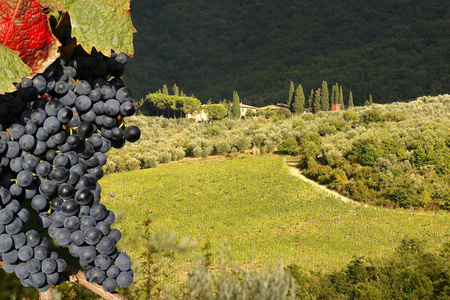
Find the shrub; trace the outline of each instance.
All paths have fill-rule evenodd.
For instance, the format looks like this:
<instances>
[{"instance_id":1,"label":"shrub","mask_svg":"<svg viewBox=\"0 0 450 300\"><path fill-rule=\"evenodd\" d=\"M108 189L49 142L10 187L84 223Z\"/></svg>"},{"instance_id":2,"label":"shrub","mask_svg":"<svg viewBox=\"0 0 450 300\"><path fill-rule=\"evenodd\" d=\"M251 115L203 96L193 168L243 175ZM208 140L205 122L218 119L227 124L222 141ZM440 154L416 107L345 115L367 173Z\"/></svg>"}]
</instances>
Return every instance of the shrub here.
<instances>
[{"instance_id":1,"label":"shrub","mask_svg":"<svg viewBox=\"0 0 450 300\"><path fill-rule=\"evenodd\" d=\"M215 144L215 150L217 154L223 155L227 154L231 151L231 147L227 141L221 140Z\"/></svg>"},{"instance_id":2,"label":"shrub","mask_svg":"<svg viewBox=\"0 0 450 300\"><path fill-rule=\"evenodd\" d=\"M278 146L278 150L279 150L289 155L296 155L299 153L299 149L297 140L293 137L290 137L284 141Z\"/></svg>"},{"instance_id":3,"label":"shrub","mask_svg":"<svg viewBox=\"0 0 450 300\"><path fill-rule=\"evenodd\" d=\"M318 132L321 136L332 135L330 134L335 134L337 130L336 131L336 127L330 125L325 123L323 123L318 126Z\"/></svg>"},{"instance_id":4,"label":"shrub","mask_svg":"<svg viewBox=\"0 0 450 300\"><path fill-rule=\"evenodd\" d=\"M261 148L263 144L266 139L266 135L264 134L257 134L253 136L253 145L258 148Z\"/></svg>"},{"instance_id":5,"label":"shrub","mask_svg":"<svg viewBox=\"0 0 450 300\"><path fill-rule=\"evenodd\" d=\"M148 156L146 156L142 157L140 161L141 167L142 168L153 168L157 166L158 164L158 159L156 156L152 155Z\"/></svg>"},{"instance_id":6,"label":"shrub","mask_svg":"<svg viewBox=\"0 0 450 300\"><path fill-rule=\"evenodd\" d=\"M316 119L316 115L312 113L303 113L305 114L301 114L303 115L301 116L303 120L307 121L311 121Z\"/></svg>"},{"instance_id":7,"label":"shrub","mask_svg":"<svg viewBox=\"0 0 450 300\"><path fill-rule=\"evenodd\" d=\"M195 157L202 157L203 153L203 150L201 146L196 146L192 151L192 155Z\"/></svg>"},{"instance_id":8,"label":"shrub","mask_svg":"<svg viewBox=\"0 0 450 300\"><path fill-rule=\"evenodd\" d=\"M336 128L336 130L340 131L344 130L343 129L347 124L346 122L339 120L326 120L326 123Z\"/></svg>"},{"instance_id":9,"label":"shrub","mask_svg":"<svg viewBox=\"0 0 450 300\"><path fill-rule=\"evenodd\" d=\"M368 124L374 122L378 122L380 119L380 113L379 111L375 109L370 109L372 110L368 110L364 111L360 118L363 123Z\"/></svg>"},{"instance_id":10,"label":"shrub","mask_svg":"<svg viewBox=\"0 0 450 300\"><path fill-rule=\"evenodd\" d=\"M298 128L306 126L305 125L305 124L304 120L300 119L297 120L292 123L292 128L294 129Z\"/></svg>"},{"instance_id":11,"label":"shrub","mask_svg":"<svg viewBox=\"0 0 450 300\"><path fill-rule=\"evenodd\" d=\"M233 145L242 153L251 148L252 144L252 140L250 137L246 136L238 136L234 141Z\"/></svg>"},{"instance_id":12,"label":"shrub","mask_svg":"<svg viewBox=\"0 0 450 300\"><path fill-rule=\"evenodd\" d=\"M397 114L389 112L384 114L379 117L379 121L384 122L390 121L395 122L399 122L404 121L408 119L408 117L406 114L402 113Z\"/></svg>"},{"instance_id":13,"label":"shrub","mask_svg":"<svg viewBox=\"0 0 450 300\"><path fill-rule=\"evenodd\" d=\"M276 143L274 141L270 140L266 140L265 139L264 144L261 150L265 153L269 153L273 152L276 146Z\"/></svg>"},{"instance_id":14,"label":"shrub","mask_svg":"<svg viewBox=\"0 0 450 300\"><path fill-rule=\"evenodd\" d=\"M222 135L223 135L223 133L221 129L217 126L209 126L204 132L205 135L210 136L216 137Z\"/></svg>"},{"instance_id":15,"label":"shrub","mask_svg":"<svg viewBox=\"0 0 450 300\"><path fill-rule=\"evenodd\" d=\"M309 133L302 137L301 138L299 143L300 147L300 154L301 154L306 158L313 158L315 159L316 157L320 152L321 145L322 143L320 135L317 133Z\"/></svg>"},{"instance_id":16,"label":"shrub","mask_svg":"<svg viewBox=\"0 0 450 300\"><path fill-rule=\"evenodd\" d=\"M204 148L201 156L203 157L201 158L205 158L207 157L213 153L214 149L212 146L208 146Z\"/></svg>"},{"instance_id":17,"label":"shrub","mask_svg":"<svg viewBox=\"0 0 450 300\"><path fill-rule=\"evenodd\" d=\"M256 112L252 109L247 109L245 115L246 118L251 118L256 116Z\"/></svg>"},{"instance_id":18,"label":"shrub","mask_svg":"<svg viewBox=\"0 0 450 300\"><path fill-rule=\"evenodd\" d=\"M161 163L167 163L171 161L171 157L172 157L170 153L166 151L164 151L160 153L158 157L158 162Z\"/></svg>"},{"instance_id":19,"label":"shrub","mask_svg":"<svg viewBox=\"0 0 450 300\"><path fill-rule=\"evenodd\" d=\"M349 122L353 121L357 121L359 120L359 116L357 112L355 111L346 111L343 113L343 117L345 121Z\"/></svg>"}]
</instances>

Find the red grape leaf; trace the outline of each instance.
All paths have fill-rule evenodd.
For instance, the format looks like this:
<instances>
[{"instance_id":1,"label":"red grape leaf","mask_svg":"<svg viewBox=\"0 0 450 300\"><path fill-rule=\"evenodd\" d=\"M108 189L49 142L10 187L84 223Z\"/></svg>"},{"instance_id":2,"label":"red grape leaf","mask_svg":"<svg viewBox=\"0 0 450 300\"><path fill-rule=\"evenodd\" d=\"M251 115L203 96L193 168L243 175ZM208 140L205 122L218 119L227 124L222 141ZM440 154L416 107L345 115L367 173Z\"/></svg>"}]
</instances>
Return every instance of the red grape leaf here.
<instances>
[{"instance_id":1,"label":"red grape leaf","mask_svg":"<svg viewBox=\"0 0 450 300\"><path fill-rule=\"evenodd\" d=\"M58 49L60 45L59 41L54 37L49 26L47 16L42 13L38 0L4 0L0 2L0 41L10 49L18 51L22 61L32 69L34 73L41 73L59 57Z\"/></svg>"}]
</instances>

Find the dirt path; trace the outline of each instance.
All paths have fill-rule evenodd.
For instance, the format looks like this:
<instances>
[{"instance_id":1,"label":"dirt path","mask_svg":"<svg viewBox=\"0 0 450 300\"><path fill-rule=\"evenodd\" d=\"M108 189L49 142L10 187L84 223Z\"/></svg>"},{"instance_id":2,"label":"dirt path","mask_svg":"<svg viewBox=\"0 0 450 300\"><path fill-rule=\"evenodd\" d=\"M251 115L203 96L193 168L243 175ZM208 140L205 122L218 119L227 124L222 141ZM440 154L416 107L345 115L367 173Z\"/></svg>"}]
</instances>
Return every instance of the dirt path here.
<instances>
[{"instance_id":1,"label":"dirt path","mask_svg":"<svg viewBox=\"0 0 450 300\"><path fill-rule=\"evenodd\" d=\"M366 206L368 205L353 200L340 194L335 191L329 189L325 186L319 184L303 175L298 168L299 161L287 160L286 162L288 166L288 170L290 174L297 177L306 182L310 183L316 187L320 190L325 191L325 192L334 196L338 199L342 201L352 203L356 205L361 205Z\"/></svg>"}]
</instances>

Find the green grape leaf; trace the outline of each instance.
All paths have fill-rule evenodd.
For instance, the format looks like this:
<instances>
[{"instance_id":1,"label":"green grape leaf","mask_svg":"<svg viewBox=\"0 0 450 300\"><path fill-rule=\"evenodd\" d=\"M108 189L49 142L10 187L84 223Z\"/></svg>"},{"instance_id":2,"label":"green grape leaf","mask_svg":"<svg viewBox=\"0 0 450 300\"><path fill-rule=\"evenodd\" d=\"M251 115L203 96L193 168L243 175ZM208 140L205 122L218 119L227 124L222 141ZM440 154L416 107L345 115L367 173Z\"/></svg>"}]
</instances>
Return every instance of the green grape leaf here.
<instances>
[{"instance_id":1,"label":"green grape leaf","mask_svg":"<svg viewBox=\"0 0 450 300\"><path fill-rule=\"evenodd\" d=\"M67 11L69 13L72 29L72 36L76 38L78 42L89 54L93 47L104 54L109 56L112 50L118 52L122 52L132 57L134 52L133 41L133 34L136 30L133 25L130 14L130 0L57 0L49 1L41 0L41 5Z\"/></svg>"},{"instance_id":2,"label":"green grape leaf","mask_svg":"<svg viewBox=\"0 0 450 300\"><path fill-rule=\"evenodd\" d=\"M16 90L12 82L20 82L23 77L29 76L33 73L31 68L26 65L21 59L18 54L18 52L12 50L5 46L0 43L0 94L11 92Z\"/></svg>"}]
</instances>

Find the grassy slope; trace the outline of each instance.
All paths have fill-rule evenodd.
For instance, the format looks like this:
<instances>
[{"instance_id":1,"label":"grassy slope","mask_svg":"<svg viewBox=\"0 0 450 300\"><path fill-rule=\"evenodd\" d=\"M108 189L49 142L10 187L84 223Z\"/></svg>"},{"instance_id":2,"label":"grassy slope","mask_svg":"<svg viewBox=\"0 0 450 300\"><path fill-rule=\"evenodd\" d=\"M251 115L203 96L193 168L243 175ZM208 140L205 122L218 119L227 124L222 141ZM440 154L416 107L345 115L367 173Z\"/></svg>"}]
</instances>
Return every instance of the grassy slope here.
<instances>
[{"instance_id":1,"label":"grassy slope","mask_svg":"<svg viewBox=\"0 0 450 300\"><path fill-rule=\"evenodd\" d=\"M308 270L328 270L341 267L348 263L352 257L362 255L372 258L379 258L392 251L403 237L418 237L428 241L427 245L433 250L449 239L450 220L445 212L408 211L356 206L318 193L312 186L289 175L284 167L282 157L259 157L250 159L236 159L223 161L163 166L158 168L113 174L104 177L101 182L103 189L103 203L117 214L122 211L124 216L115 223L122 232L124 238L120 245L136 259L139 249L139 230L144 219L151 218L155 230L160 229L193 239L201 245L207 240L211 240L213 253L217 264L221 247L225 242L230 246L231 254L239 263L246 264L252 255L257 266L281 260L284 264L296 263ZM184 265L183 259L196 259L201 251L197 248L175 263Z\"/></svg>"}]
</instances>

